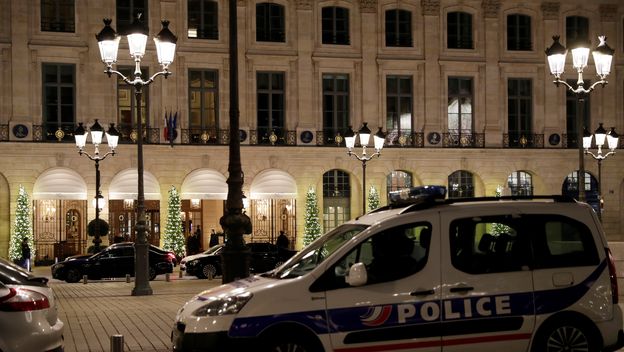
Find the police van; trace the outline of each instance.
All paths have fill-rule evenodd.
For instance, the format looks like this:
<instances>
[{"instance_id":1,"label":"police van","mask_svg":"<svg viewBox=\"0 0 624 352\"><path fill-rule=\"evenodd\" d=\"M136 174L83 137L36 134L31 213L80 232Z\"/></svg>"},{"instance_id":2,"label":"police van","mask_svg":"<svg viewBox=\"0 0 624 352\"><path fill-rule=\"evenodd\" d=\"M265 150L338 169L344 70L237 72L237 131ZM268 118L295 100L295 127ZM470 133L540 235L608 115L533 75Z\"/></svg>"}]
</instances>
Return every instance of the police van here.
<instances>
[{"instance_id":1,"label":"police van","mask_svg":"<svg viewBox=\"0 0 624 352\"><path fill-rule=\"evenodd\" d=\"M445 199L446 189L441 186L428 186L391 194L391 204L342 225L322 236L277 269L220 286L200 293L184 304L177 314L172 332L174 351L335 351L339 352L410 351L506 351L613 351L624 345L622 313L618 305L618 291L614 262L598 218L590 206L562 196L508 197Z\"/></svg>"}]
</instances>

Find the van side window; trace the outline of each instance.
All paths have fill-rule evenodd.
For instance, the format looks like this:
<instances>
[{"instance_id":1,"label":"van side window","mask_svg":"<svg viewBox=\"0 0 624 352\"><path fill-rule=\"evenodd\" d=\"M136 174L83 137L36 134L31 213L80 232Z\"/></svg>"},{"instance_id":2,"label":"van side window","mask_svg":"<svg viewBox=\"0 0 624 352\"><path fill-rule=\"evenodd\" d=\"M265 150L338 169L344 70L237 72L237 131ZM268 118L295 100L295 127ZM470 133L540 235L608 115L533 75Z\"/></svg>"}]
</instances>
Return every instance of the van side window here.
<instances>
[{"instance_id":1,"label":"van side window","mask_svg":"<svg viewBox=\"0 0 624 352\"><path fill-rule=\"evenodd\" d=\"M333 273L343 282L351 265L360 262L366 265L368 277L368 284L378 283L396 280L409 276L419 271L425 266L428 256L432 230L430 224L424 223L408 224L388 229L376 234L358 245L352 251L336 264Z\"/></svg>"},{"instance_id":2,"label":"van side window","mask_svg":"<svg viewBox=\"0 0 624 352\"><path fill-rule=\"evenodd\" d=\"M535 263L538 268L548 268L565 267L586 266L598 264L599 258L592 234L587 226L573 219L561 216L551 217L538 216L543 219L543 231L534 237L535 259Z\"/></svg>"},{"instance_id":3,"label":"van side window","mask_svg":"<svg viewBox=\"0 0 624 352\"><path fill-rule=\"evenodd\" d=\"M450 229L451 259L452 265L459 270L467 273L474 274L492 273L528 270L530 263L530 248L527 235L517 221L510 216L491 216L474 218L460 219L453 222Z\"/></svg>"}]
</instances>

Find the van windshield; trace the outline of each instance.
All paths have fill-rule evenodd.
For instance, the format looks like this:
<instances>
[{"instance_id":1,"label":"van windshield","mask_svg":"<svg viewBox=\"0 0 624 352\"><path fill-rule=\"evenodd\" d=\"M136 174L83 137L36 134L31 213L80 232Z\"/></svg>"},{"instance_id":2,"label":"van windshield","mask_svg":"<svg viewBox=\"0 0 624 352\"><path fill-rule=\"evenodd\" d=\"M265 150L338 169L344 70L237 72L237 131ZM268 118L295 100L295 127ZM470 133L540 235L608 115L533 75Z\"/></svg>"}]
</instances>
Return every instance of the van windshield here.
<instances>
[{"instance_id":1,"label":"van windshield","mask_svg":"<svg viewBox=\"0 0 624 352\"><path fill-rule=\"evenodd\" d=\"M357 234L361 232L369 226L365 225L354 225L353 224L340 226L318 239L306 247L277 271L272 273L271 277L282 279L298 277L310 272Z\"/></svg>"}]
</instances>

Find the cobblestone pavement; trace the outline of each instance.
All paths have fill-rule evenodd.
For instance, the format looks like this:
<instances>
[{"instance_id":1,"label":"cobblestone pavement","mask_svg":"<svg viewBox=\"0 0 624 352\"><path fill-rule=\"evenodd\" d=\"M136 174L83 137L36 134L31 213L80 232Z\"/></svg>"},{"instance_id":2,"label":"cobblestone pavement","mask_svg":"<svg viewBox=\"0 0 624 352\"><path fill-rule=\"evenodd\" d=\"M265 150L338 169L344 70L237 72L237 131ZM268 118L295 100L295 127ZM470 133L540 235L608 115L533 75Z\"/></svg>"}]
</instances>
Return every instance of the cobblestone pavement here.
<instances>
[{"instance_id":1,"label":"cobblestone pavement","mask_svg":"<svg viewBox=\"0 0 624 352\"><path fill-rule=\"evenodd\" d=\"M133 279L129 283L124 279L91 281L86 284L82 282L70 284L50 278L49 284L53 289L56 297L60 318L65 324L64 334L65 344L65 352L111 352L111 335L122 334L124 339L124 351L148 351L152 352L171 351L170 335L177 310L196 293L221 284L221 279L207 280L200 280L188 277L180 278L176 267L175 273L170 275L170 281L166 281L164 274L149 282L154 294L145 296L131 296L134 285ZM36 267L34 273L47 277L51 276L49 267Z\"/></svg>"}]
</instances>

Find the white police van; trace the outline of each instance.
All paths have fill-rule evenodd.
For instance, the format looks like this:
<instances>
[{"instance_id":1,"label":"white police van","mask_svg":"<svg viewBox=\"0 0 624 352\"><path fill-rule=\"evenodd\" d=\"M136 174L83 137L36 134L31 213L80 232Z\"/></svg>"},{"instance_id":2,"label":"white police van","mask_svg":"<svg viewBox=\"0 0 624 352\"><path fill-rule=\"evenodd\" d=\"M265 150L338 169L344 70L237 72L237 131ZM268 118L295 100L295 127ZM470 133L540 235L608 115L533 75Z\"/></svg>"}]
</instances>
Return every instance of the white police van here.
<instances>
[{"instance_id":1,"label":"white police van","mask_svg":"<svg viewBox=\"0 0 624 352\"><path fill-rule=\"evenodd\" d=\"M428 186L392 195L393 203L340 226L318 239L276 270L223 285L196 295L179 310L172 332L174 351L336 351L340 352L409 351L533 351L613 351L624 344L624 334L614 264L598 218L589 205L559 196L524 198L502 197L444 200L446 190L440 186ZM405 203L406 195L417 200Z\"/></svg>"}]
</instances>

